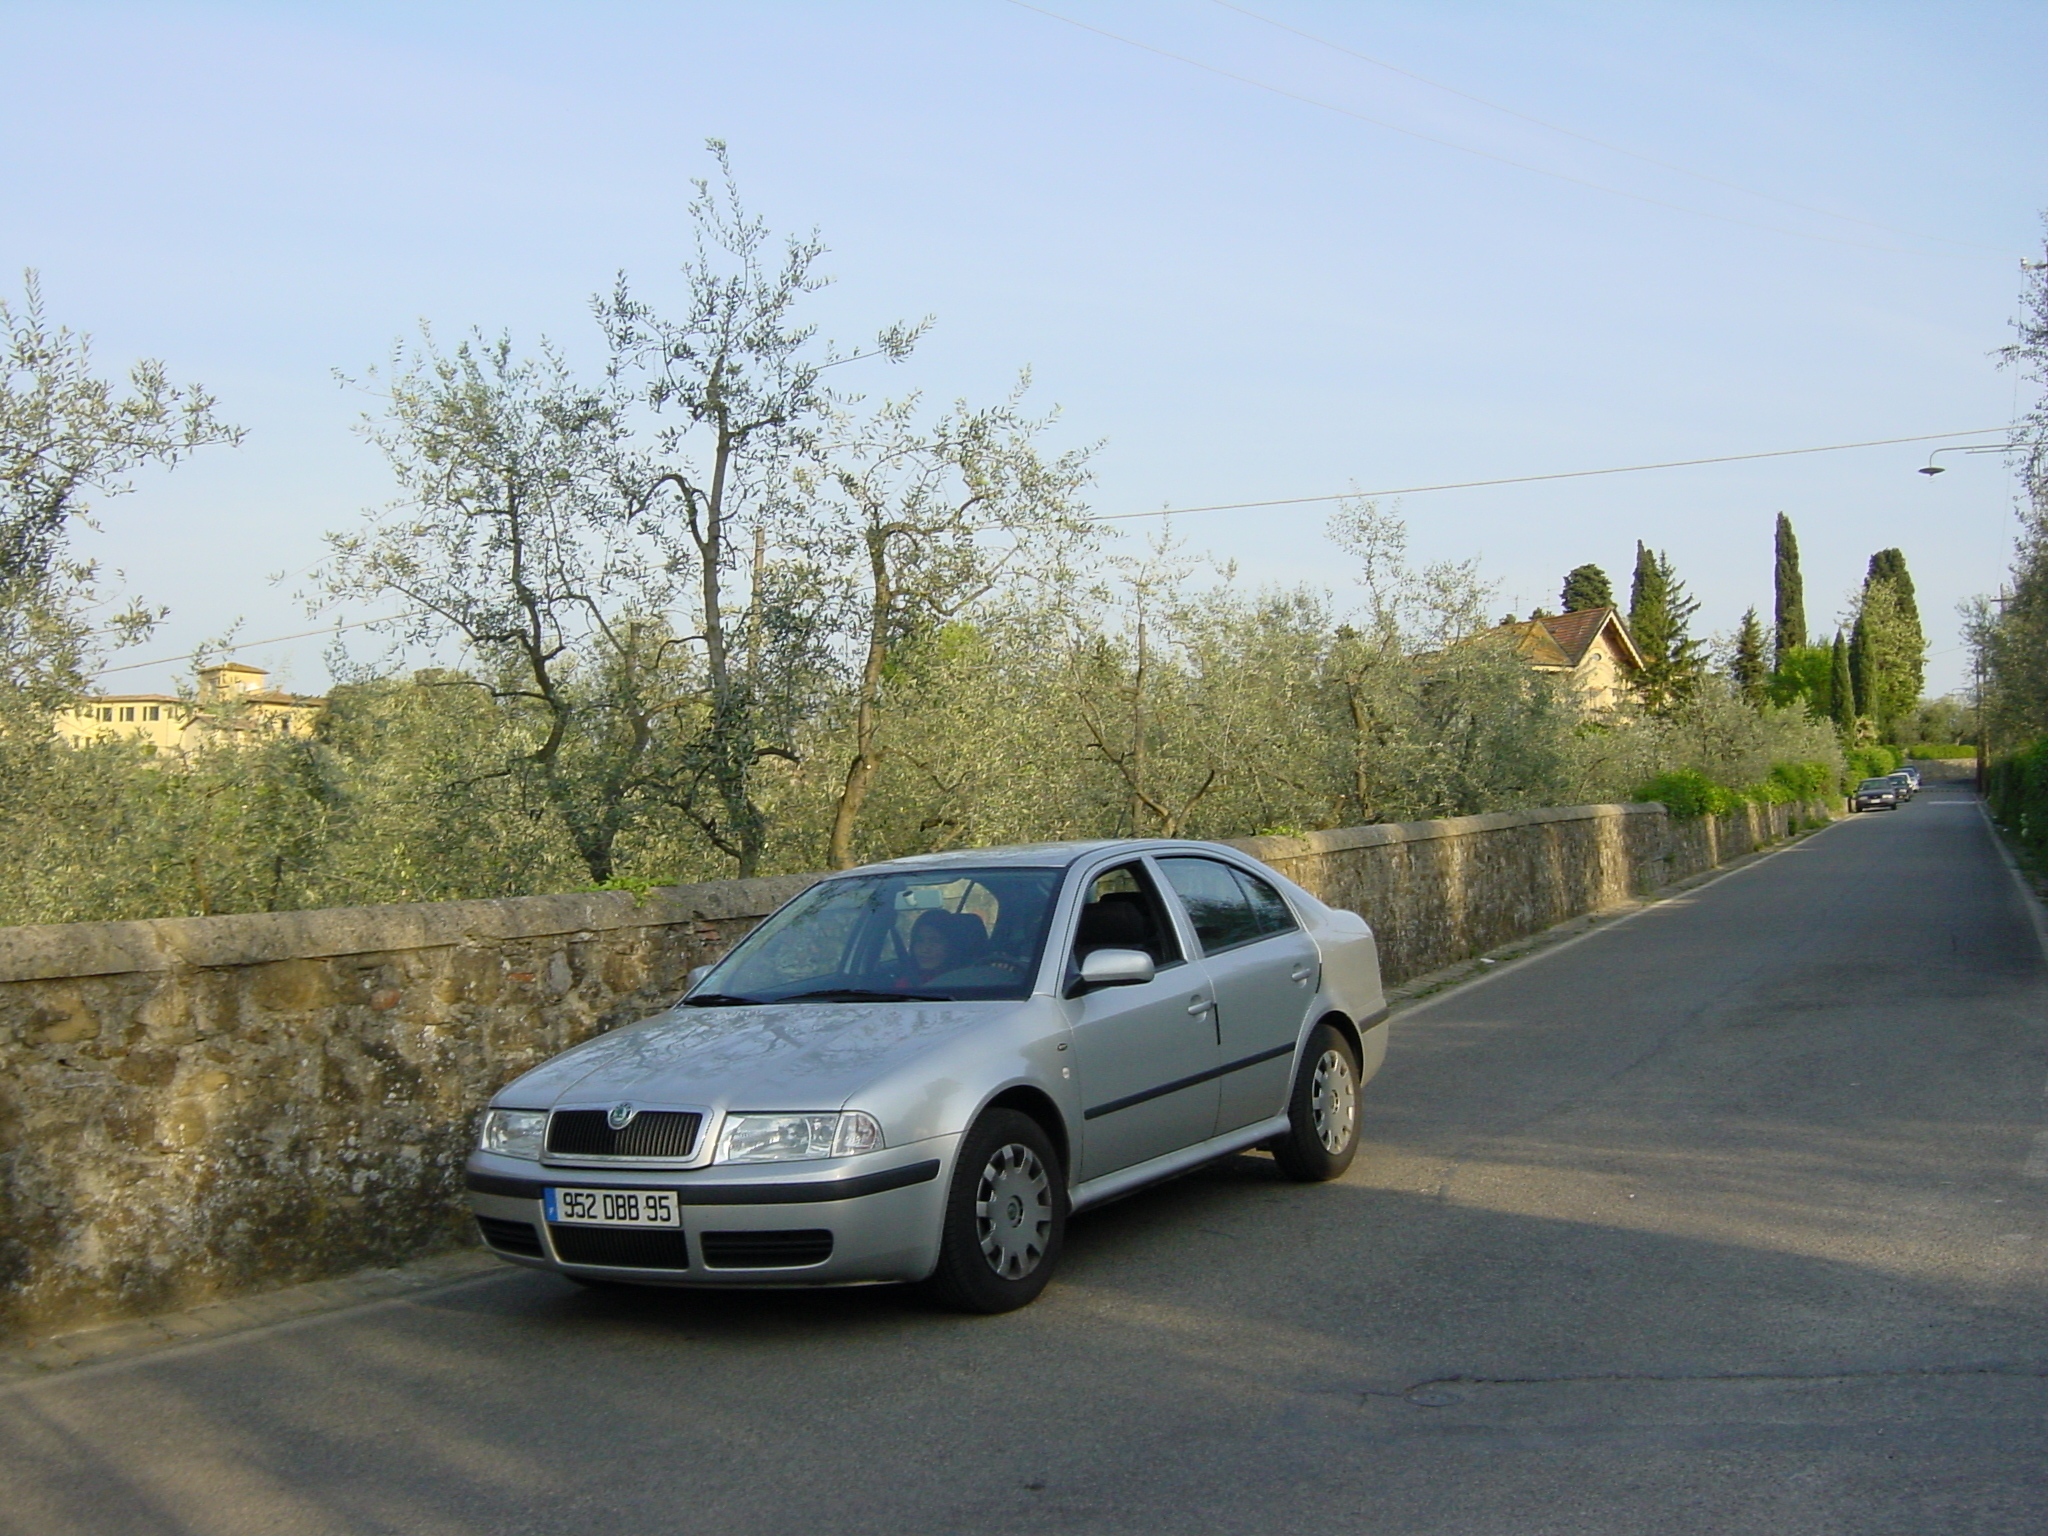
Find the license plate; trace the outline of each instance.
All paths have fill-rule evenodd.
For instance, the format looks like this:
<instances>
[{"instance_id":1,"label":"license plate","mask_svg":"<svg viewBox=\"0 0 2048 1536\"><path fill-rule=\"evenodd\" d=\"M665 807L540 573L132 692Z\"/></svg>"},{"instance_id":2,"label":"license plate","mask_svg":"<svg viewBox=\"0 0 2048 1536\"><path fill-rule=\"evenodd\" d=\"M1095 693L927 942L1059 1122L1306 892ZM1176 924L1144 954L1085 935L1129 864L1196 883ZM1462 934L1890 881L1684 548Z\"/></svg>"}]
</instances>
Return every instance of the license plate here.
<instances>
[{"instance_id":1,"label":"license plate","mask_svg":"<svg viewBox=\"0 0 2048 1536\"><path fill-rule=\"evenodd\" d=\"M562 1225L675 1228L680 1225L677 1197L673 1192L648 1190L587 1189L546 1187L543 1194L546 1221Z\"/></svg>"}]
</instances>

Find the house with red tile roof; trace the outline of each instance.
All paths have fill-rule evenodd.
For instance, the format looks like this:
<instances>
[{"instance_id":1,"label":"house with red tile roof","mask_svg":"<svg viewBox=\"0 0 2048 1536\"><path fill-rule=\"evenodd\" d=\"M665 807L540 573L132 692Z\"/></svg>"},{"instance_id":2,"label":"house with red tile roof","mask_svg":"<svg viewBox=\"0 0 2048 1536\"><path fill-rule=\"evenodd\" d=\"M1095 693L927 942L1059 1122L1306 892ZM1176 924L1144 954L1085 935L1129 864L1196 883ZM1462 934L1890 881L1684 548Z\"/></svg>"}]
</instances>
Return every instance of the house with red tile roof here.
<instances>
[{"instance_id":1,"label":"house with red tile roof","mask_svg":"<svg viewBox=\"0 0 2048 1536\"><path fill-rule=\"evenodd\" d=\"M1534 671L1557 677L1571 689L1589 710L1615 709L1628 698L1644 663L1617 608L1604 606L1553 616L1541 615L1525 621L1501 626L1495 633L1513 639L1519 653Z\"/></svg>"}]
</instances>

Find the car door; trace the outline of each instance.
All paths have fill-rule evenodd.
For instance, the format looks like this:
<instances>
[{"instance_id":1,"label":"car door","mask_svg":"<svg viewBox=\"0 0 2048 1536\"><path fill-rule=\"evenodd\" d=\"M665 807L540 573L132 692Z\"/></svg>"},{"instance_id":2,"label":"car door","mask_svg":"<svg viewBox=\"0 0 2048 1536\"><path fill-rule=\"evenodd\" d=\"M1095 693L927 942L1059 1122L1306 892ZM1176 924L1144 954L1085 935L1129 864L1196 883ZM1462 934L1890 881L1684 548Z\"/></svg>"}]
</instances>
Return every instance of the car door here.
<instances>
[{"instance_id":1,"label":"car door","mask_svg":"<svg viewBox=\"0 0 2048 1536\"><path fill-rule=\"evenodd\" d=\"M1071 990L1081 956L1096 948L1141 949L1152 956L1157 971L1152 982L1101 988L1067 999L1083 1111L1079 1180L1091 1180L1206 1139L1214 1132L1219 1094L1215 1071L1219 1048L1212 1020L1213 1000L1203 966L1188 959L1155 879L1140 860L1131 859L1090 875L1068 939L1066 974Z\"/></svg>"},{"instance_id":2,"label":"car door","mask_svg":"<svg viewBox=\"0 0 2048 1536\"><path fill-rule=\"evenodd\" d=\"M1198 944L1215 1003L1214 1024L1218 1049L1219 1093L1216 1135L1277 1115L1284 1110L1293 1067L1293 1052L1319 982L1320 954L1278 891L1267 881L1224 861L1208 857L1173 855L1155 860L1165 881L1182 904Z\"/></svg>"}]
</instances>

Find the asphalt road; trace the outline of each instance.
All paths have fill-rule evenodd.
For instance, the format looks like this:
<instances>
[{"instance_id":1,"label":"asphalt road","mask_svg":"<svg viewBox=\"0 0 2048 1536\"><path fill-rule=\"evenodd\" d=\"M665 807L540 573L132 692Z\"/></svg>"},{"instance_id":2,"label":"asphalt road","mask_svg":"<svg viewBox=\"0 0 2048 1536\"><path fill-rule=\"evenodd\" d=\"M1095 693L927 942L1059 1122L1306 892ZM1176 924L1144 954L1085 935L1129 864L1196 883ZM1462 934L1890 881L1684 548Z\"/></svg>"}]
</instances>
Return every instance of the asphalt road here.
<instances>
[{"instance_id":1,"label":"asphalt road","mask_svg":"<svg viewBox=\"0 0 2048 1536\"><path fill-rule=\"evenodd\" d=\"M1899 813L1866 816L1404 1014L1368 1103L1368 1148L1342 1183L1297 1187L1245 1156L1076 1221L1063 1277L1032 1309L992 1320L936 1315L894 1290L749 1295L594 1293L514 1270L411 1298L38 1381L0 1393L0 1530L9 1533L597 1533L1105 1532L1586 1533L2016 1533L2048 1531L2048 976L2034 922L1965 792L1934 788Z\"/></svg>"}]
</instances>

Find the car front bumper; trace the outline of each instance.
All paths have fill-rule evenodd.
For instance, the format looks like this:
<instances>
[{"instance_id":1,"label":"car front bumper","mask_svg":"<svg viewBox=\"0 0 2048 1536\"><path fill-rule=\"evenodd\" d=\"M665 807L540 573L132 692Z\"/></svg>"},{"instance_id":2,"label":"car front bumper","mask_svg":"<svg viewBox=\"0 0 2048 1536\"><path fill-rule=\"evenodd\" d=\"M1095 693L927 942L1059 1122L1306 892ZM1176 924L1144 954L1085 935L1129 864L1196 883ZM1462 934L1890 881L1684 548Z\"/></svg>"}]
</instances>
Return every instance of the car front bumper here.
<instances>
[{"instance_id":1,"label":"car front bumper","mask_svg":"<svg viewBox=\"0 0 2048 1536\"><path fill-rule=\"evenodd\" d=\"M562 1167L475 1151L467 1163L468 1198L486 1244L499 1258L528 1267L637 1283L682 1286L824 1285L924 1279L936 1266L945 1199L959 1138L951 1135L864 1156L811 1163L734 1165L675 1171ZM550 1223L546 1218L546 1188L662 1191L676 1196L681 1225L673 1228L630 1228Z\"/></svg>"}]
</instances>

